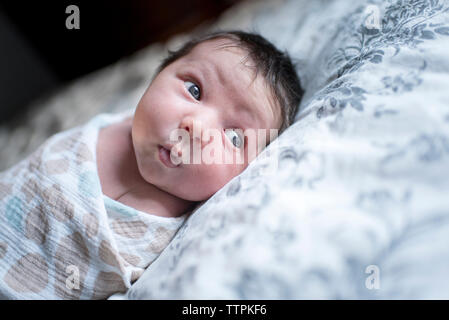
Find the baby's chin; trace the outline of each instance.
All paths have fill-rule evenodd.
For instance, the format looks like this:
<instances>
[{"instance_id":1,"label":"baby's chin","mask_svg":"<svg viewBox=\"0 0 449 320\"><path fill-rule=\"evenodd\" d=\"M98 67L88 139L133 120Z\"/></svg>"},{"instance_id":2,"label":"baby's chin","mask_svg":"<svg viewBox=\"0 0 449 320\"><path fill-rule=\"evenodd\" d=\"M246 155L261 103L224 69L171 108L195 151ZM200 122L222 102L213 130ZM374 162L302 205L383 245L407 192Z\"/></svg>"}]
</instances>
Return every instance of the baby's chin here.
<instances>
[{"instance_id":1,"label":"baby's chin","mask_svg":"<svg viewBox=\"0 0 449 320\"><path fill-rule=\"evenodd\" d=\"M207 200L215 193L220 189L218 188L210 189L212 188L205 186L191 185L193 184L188 182L184 184L182 181L178 181L172 185L167 184L159 185L154 185L164 191L183 200L195 202Z\"/></svg>"},{"instance_id":2,"label":"baby's chin","mask_svg":"<svg viewBox=\"0 0 449 320\"><path fill-rule=\"evenodd\" d=\"M149 166L143 165L138 163L138 171L143 180L147 183L152 185L157 188L171 195L184 200L189 201L195 202L207 200L209 198L220 188L214 187L204 185L200 185L189 182L185 183L184 184L180 177L175 180L177 181L158 181L154 175L154 168ZM164 179L164 177L159 177L160 179Z\"/></svg>"},{"instance_id":3,"label":"baby's chin","mask_svg":"<svg viewBox=\"0 0 449 320\"><path fill-rule=\"evenodd\" d=\"M171 194L179 198L187 201L196 202L204 201L209 199L214 193L209 194L206 196L204 195L192 194L180 193L176 192Z\"/></svg>"}]
</instances>

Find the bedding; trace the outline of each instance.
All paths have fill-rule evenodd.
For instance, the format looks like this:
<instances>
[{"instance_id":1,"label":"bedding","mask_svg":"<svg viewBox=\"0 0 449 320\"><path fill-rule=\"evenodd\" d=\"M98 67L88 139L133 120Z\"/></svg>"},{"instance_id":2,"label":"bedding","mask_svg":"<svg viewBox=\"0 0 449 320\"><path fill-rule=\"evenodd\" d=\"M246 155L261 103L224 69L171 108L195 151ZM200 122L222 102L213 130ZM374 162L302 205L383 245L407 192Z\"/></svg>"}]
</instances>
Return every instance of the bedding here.
<instances>
[{"instance_id":1,"label":"bedding","mask_svg":"<svg viewBox=\"0 0 449 320\"><path fill-rule=\"evenodd\" d=\"M0 223L2 227L0 233L0 296L4 299L104 299L118 292L125 292L159 254L182 224L186 216L171 218L154 215L139 211L112 199L102 193L96 165L96 141L101 128L130 116L129 112L115 114L102 114L95 117L85 125L54 135L28 157L8 170L0 173Z\"/></svg>"},{"instance_id":2,"label":"bedding","mask_svg":"<svg viewBox=\"0 0 449 320\"><path fill-rule=\"evenodd\" d=\"M240 175L231 181L188 218L165 249L126 292L113 295L109 299L449 299L449 282L446 272L449 261L449 200L447 196L449 189L449 93L446 89L449 79L449 3L445 0L362 0L357 2L342 0L245 1L224 14L219 21L205 29L236 28L260 32L280 47L287 50L295 61L305 92L295 123L278 138L276 147L272 144L263 152L272 156L258 158ZM167 48L172 48L191 35L185 34L173 38L167 45L155 44L134 56L97 73L81 79L52 96L36 103L38 107L13 128L0 128L0 145L2 149L0 165L6 167L30 153L52 133L83 123L97 113L134 108ZM266 169L277 162L276 172Z\"/></svg>"}]
</instances>

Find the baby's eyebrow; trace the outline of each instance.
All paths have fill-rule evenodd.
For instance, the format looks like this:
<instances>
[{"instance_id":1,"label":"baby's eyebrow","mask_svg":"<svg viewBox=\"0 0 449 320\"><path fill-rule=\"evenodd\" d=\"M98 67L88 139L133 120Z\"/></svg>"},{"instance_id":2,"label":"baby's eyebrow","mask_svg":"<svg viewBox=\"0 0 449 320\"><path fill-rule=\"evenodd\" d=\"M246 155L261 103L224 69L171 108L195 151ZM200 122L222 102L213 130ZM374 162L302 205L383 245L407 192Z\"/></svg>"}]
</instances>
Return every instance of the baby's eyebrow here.
<instances>
[{"instance_id":1,"label":"baby's eyebrow","mask_svg":"<svg viewBox=\"0 0 449 320\"><path fill-rule=\"evenodd\" d=\"M239 92L238 97L238 101L235 106L235 114L241 114L241 112L245 113L246 121L244 121L248 124L250 123L254 124L254 121L258 121L259 123L263 123L263 118L261 114L261 110L250 101L246 98L244 94L242 94L242 90L233 90ZM213 64L213 68L212 72L214 72L221 83L232 82L226 78L225 73L220 66ZM208 71L211 72L211 70Z\"/></svg>"},{"instance_id":2,"label":"baby's eyebrow","mask_svg":"<svg viewBox=\"0 0 449 320\"><path fill-rule=\"evenodd\" d=\"M243 112L245 115L246 121L245 121L248 125L248 127L253 128L257 127L264 126L268 118L264 117L263 110L260 105L262 102L256 104L249 101L243 97L241 97L241 103L238 103L236 107L236 113L241 115ZM272 107L267 107L270 108Z\"/></svg>"},{"instance_id":3,"label":"baby's eyebrow","mask_svg":"<svg viewBox=\"0 0 449 320\"><path fill-rule=\"evenodd\" d=\"M237 107L240 108L237 110L239 113L242 112L244 113L247 120L245 121L248 125L251 121L251 123L254 123L255 118L260 121L260 115L254 112L253 108L250 107L246 104L241 104Z\"/></svg>"}]
</instances>

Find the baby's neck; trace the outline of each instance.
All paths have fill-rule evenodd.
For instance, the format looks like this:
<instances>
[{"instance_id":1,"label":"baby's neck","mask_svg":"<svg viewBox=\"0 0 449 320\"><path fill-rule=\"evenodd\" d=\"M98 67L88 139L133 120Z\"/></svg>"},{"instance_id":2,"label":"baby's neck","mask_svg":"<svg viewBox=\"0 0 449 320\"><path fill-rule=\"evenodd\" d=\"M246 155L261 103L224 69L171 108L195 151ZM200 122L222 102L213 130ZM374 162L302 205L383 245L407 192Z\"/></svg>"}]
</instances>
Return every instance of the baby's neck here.
<instances>
[{"instance_id":1,"label":"baby's neck","mask_svg":"<svg viewBox=\"0 0 449 320\"><path fill-rule=\"evenodd\" d=\"M132 117L122 122L107 127L102 129L99 134L97 148L97 164L99 176L103 192L108 197L141 211L160 216L173 217L179 216L193 209L197 202L184 200L154 186L143 179L138 169L131 136Z\"/></svg>"}]
</instances>

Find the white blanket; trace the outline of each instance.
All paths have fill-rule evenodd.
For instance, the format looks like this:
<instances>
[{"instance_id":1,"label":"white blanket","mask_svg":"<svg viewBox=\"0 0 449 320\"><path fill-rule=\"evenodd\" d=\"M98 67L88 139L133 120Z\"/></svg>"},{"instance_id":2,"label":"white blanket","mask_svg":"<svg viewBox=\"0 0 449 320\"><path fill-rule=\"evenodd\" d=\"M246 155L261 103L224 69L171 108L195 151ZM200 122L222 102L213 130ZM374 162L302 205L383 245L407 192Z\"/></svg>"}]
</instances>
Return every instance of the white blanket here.
<instances>
[{"instance_id":1,"label":"white blanket","mask_svg":"<svg viewBox=\"0 0 449 320\"><path fill-rule=\"evenodd\" d=\"M185 219L185 215L178 218L165 218L138 211L107 197L102 194L96 166L96 145L99 129L114 122L119 121L130 114L126 113L112 115L104 114L96 117L85 125L53 136L29 157L0 175L0 297L11 299L104 299L117 292L125 292L168 243Z\"/></svg>"}]
</instances>

